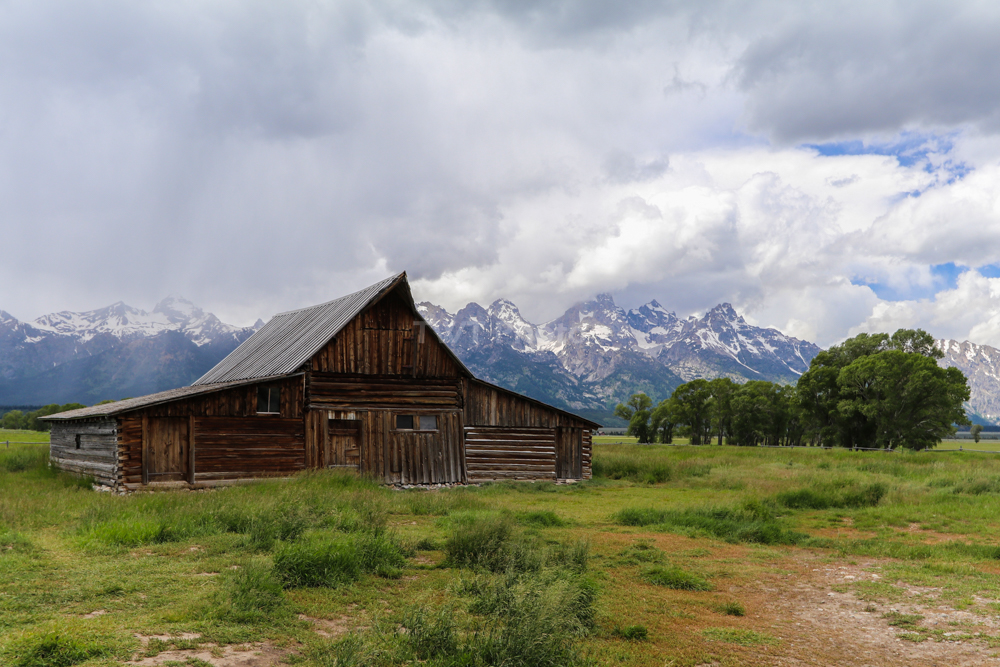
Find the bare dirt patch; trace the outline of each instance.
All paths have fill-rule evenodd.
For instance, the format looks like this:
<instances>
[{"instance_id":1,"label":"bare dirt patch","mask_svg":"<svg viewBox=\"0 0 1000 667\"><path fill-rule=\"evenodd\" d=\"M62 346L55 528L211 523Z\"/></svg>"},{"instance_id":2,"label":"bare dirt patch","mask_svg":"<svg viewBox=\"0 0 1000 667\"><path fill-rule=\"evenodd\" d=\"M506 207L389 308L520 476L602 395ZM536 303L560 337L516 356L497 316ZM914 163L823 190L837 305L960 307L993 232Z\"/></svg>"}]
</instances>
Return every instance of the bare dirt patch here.
<instances>
[{"instance_id":1,"label":"bare dirt patch","mask_svg":"<svg viewBox=\"0 0 1000 667\"><path fill-rule=\"evenodd\" d=\"M211 643L202 644L195 648L162 650L154 656L138 657L124 664L145 667L156 667L170 663L184 663L191 658L202 661L215 667L273 667L282 663L282 659L293 651L290 649L277 647L268 642L219 647ZM176 636L136 636L147 646L151 639L157 639L164 642L179 641L190 641L198 639L200 635L186 633Z\"/></svg>"},{"instance_id":2,"label":"bare dirt patch","mask_svg":"<svg viewBox=\"0 0 1000 667\"><path fill-rule=\"evenodd\" d=\"M785 565L793 574L772 577L757 584L755 608L760 609L762 618L771 619L773 632L782 642L770 652L775 665L832 665L969 667L1000 663L997 650L984 641L973 637L978 632L995 635L1000 627L996 619L950 608L939 600L936 589L882 581L877 560L850 564L823 562L817 557L803 553L795 562ZM901 598L891 602L860 599L851 586L864 581L876 583L891 583L900 590ZM918 633L906 625L907 618L921 629Z\"/></svg>"},{"instance_id":3,"label":"bare dirt patch","mask_svg":"<svg viewBox=\"0 0 1000 667\"><path fill-rule=\"evenodd\" d=\"M328 638L336 638L348 633L351 629L348 617L341 617L334 619L327 619L311 617L304 614L299 614L298 619L310 622L314 627L314 631L319 635Z\"/></svg>"}]
</instances>

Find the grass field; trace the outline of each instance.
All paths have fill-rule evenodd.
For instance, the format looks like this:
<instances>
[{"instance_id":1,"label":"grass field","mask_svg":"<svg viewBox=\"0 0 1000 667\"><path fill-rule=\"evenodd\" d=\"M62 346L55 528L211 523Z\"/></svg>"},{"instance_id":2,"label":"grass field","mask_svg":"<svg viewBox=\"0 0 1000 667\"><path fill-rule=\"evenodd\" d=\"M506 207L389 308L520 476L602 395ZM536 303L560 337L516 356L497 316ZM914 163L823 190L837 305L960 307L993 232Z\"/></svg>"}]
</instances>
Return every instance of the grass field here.
<instances>
[{"instance_id":1,"label":"grass field","mask_svg":"<svg viewBox=\"0 0 1000 667\"><path fill-rule=\"evenodd\" d=\"M595 446L595 480L570 485L508 483L430 491L385 489L365 480L322 471L289 480L201 492L158 492L123 497L91 491L82 481L48 471L44 445L0 447L0 664L18 667L121 664L130 659L171 666L238 665L580 665L985 664L1000 648L1000 459L998 455L610 445Z\"/></svg>"}]
</instances>

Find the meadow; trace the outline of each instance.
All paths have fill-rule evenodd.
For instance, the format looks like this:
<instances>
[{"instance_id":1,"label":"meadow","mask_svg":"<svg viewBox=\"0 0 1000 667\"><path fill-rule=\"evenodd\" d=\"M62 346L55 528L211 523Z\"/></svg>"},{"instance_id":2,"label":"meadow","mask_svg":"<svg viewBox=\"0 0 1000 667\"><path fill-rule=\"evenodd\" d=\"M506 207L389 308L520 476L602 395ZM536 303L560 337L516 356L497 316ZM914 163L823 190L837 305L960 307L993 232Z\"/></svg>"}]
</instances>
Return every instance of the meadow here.
<instances>
[{"instance_id":1,"label":"meadow","mask_svg":"<svg viewBox=\"0 0 1000 667\"><path fill-rule=\"evenodd\" d=\"M136 664L181 666L232 665L681 665L859 664L982 664L1000 648L1000 455L958 452L889 454L803 449L595 445L594 480L574 484L508 483L434 490L393 490L354 476L318 470L295 478L199 492L175 491L120 496L92 491L84 481L48 470L45 444L0 446L0 664L21 667Z\"/></svg>"}]
</instances>

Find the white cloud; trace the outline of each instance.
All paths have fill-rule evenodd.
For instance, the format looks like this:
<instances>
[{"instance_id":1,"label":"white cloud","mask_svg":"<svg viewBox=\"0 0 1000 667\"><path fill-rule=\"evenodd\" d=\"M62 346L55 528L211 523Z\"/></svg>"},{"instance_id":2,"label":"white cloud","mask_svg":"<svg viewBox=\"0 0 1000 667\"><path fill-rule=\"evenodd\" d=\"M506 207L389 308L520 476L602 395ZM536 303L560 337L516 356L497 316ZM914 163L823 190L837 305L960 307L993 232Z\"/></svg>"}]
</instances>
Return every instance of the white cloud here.
<instances>
[{"instance_id":1,"label":"white cloud","mask_svg":"<svg viewBox=\"0 0 1000 667\"><path fill-rule=\"evenodd\" d=\"M470 300L514 299L533 320L553 318L574 301L608 290L628 306L653 297L685 314L729 300L755 321L827 344L859 328L916 324L996 339L991 291L960 287L924 302L881 302L859 277L899 288L935 284L929 266L950 262L970 267L995 262L1000 216L996 10L977 4L812 3L638 2L623 6L584 2L495 3L345 2L116 4L83 2L72 5L41 1L0 7L0 218L8 251L0 267L0 307L26 319L51 310L97 307L121 299L147 308L167 293L181 293L237 323L329 298L398 270L409 269L418 295L455 308ZM926 138L926 157L904 166L886 154L826 156L794 142L851 139L888 143L901 136ZM962 161L971 172L948 183Z\"/></svg>"}]
</instances>

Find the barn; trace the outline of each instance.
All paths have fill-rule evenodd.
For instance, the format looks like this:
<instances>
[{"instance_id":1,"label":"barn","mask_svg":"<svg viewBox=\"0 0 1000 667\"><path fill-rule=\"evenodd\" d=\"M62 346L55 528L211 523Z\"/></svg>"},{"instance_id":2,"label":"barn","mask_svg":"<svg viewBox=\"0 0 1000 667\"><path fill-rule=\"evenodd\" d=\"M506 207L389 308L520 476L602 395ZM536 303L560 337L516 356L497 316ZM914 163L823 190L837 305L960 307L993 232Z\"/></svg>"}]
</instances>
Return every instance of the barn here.
<instances>
[{"instance_id":1,"label":"barn","mask_svg":"<svg viewBox=\"0 0 1000 667\"><path fill-rule=\"evenodd\" d=\"M447 484L505 480L583 480L591 476L591 434L599 424L476 378L417 313L405 272L334 301L277 315L191 386L51 415L51 464L62 470L93 477L95 483L117 490L169 487L199 488L263 477L284 477L305 469L336 468L367 474L387 484Z\"/></svg>"}]
</instances>

